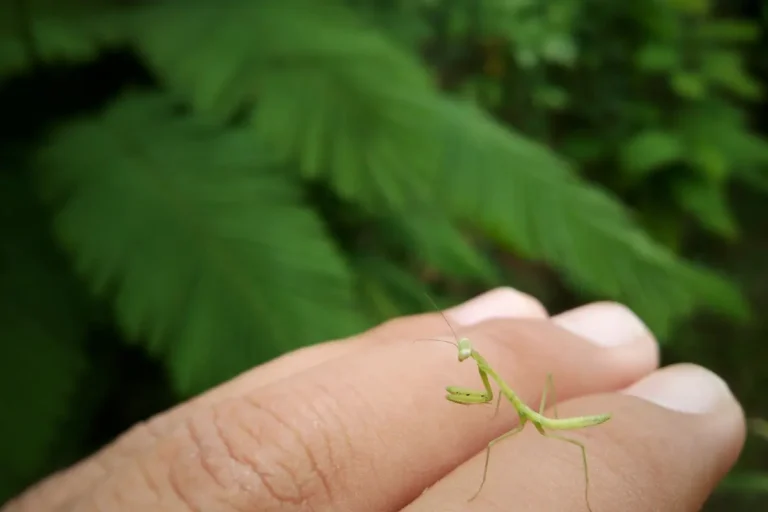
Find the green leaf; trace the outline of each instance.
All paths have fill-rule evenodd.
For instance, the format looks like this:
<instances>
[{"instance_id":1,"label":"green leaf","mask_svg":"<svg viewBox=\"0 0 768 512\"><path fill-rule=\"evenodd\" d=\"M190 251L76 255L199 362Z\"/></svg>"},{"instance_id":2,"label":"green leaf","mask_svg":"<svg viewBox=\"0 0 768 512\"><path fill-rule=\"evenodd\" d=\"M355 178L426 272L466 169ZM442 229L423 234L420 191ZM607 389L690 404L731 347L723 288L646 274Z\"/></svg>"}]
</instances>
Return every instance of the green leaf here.
<instances>
[{"instance_id":1,"label":"green leaf","mask_svg":"<svg viewBox=\"0 0 768 512\"><path fill-rule=\"evenodd\" d=\"M565 137L561 145L561 152L573 161L580 163L594 162L606 157L610 149L609 143L584 132L575 131L570 135Z\"/></svg>"},{"instance_id":2,"label":"green leaf","mask_svg":"<svg viewBox=\"0 0 768 512\"><path fill-rule=\"evenodd\" d=\"M417 49L428 43L435 33L435 27L429 23L428 17L422 15L423 6L417 3L409 2L390 2L384 3L363 1L364 2L354 2L355 10L365 21L382 29L385 33L404 46L411 49Z\"/></svg>"},{"instance_id":3,"label":"green leaf","mask_svg":"<svg viewBox=\"0 0 768 512\"><path fill-rule=\"evenodd\" d=\"M734 179L738 180L763 193L768 194L768 170L764 167L760 167L756 168L743 168L737 169L735 174Z\"/></svg>"},{"instance_id":4,"label":"green leaf","mask_svg":"<svg viewBox=\"0 0 768 512\"><path fill-rule=\"evenodd\" d=\"M682 98L688 100L700 100L706 96L707 92L707 82L700 74L683 71L677 71L671 75L671 85L673 90Z\"/></svg>"},{"instance_id":5,"label":"green leaf","mask_svg":"<svg viewBox=\"0 0 768 512\"><path fill-rule=\"evenodd\" d=\"M760 36L760 28L759 24L739 19L714 19L701 24L698 29L700 37L723 43L744 43L756 41Z\"/></svg>"},{"instance_id":6,"label":"green leaf","mask_svg":"<svg viewBox=\"0 0 768 512\"><path fill-rule=\"evenodd\" d=\"M0 0L0 12L5 13L0 19L0 77L25 71L38 60L43 63L70 61L79 62L93 60L104 49L127 42L128 8L116 8L114 0Z\"/></svg>"},{"instance_id":7,"label":"green leaf","mask_svg":"<svg viewBox=\"0 0 768 512\"><path fill-rule=\"evenodd\" d=\"M422 86L428 83L428 77L414 59L403 59L404 52L340 2L328 1L320 3L309 0L290 0L268 3L245 0L225 0L220 2L167 2L147 7L136 19L137 24L135 42L150 65L154 67L166 82L189 98L197 109L226 118L264 93L265 80L272 81L282 70L291 76L298 71L332 81L342 89L341 94L355 92L355 86L376 87L369 80L386 71L392 81L404 80ZM303 84L308 90L312 84Z\"/></svg>"},{"instance_id":8,"label":"green leaf","mask_svg":"<svg viewBox=\"0 0 768 512\"><path fill-rule=\"evenodd\" d=\"M555 33L547 35L543 43L541 52L542 56L546 61L559 64L566 66L570 66L574 65L578 55L578 48L571 36L569 34Z\"/></svg>"},{"instance_id":9,"label":"green leaf","mask_svg":"<svg viewBox=\"0 0 768 512\"><path fill-rule=\"evenodd\" d=\"M679 160L683 157L683 147L678 137L672 133L656 130L649 130L638 134L628 141L622 151L621 158L623 168L636 179L645 179L648 175L662 167Z\"/></svg>"},{"instance_id":10,"label":"green leaf","mask_svg":"<svg viewBox=\"0 0 768 512\"><path fill-rule=\"evenodd\" d=\"M439 146L433 137L435 129L428 124L434 119L432 112L426 109L418 91L404 83L387 82L386 73L378 72L382 76L346 87L324 73L312 74L297 70L293 72L275 73L264 87L261 105L254 119L255 131L277 148L283 158L299 158L303 177L308 179L327 181L342 198L364 204L375 210L401 211L432 201L432 191L429 184L437 173ZM394 83L401 89L390 94L382 89L392 88Z\"/></svg>"},{"instance_id":11,"label":"green leaf","mask_svg":"<svg viewBox=\"0 0 768 512\"><path fill-rule=\"evenodd\" d=\"M722 149L715 144L710 145L702 145L692 148L689 157L690 162L695 165L696 170L705 178L714 182L723 182L727 178L729 171L729 162L727 156Z\"/></svg>"},{"instance_id":12,"label":"green leaf","mask_svg":"<svg viewBox=\"0 0 768 512\"><path fill-rule=\"evenodd\" d=\"M477 241L471 240L467 234L462 232L447 216L446 212L436 211L431 213L423 212L408 212L404 216L390 219L385 225L385 229L389 228L401 242L405 249L417 259L448 275L455 277L480 280L489 285L498 282L499 274L491 261L477 246Z\"/></svg>"},{"instance_id":13,"label":"green leaf","mask_svg":"<svg viewBox=\"0 0 768 512\"><path fill-rule=\"evenodd\" d=\"M706 181L701 179L678 180L673 189L678 201L688 213L692 214L697 221L713 232L730 240L735 239L739 233L738 224L734 218L728 203L727 191L723 183L714 181Z\"/></svg>"},{"instance_id":14,"label":"green leaf","mask_svg":"<svg viewBox=\"0 0 768 512\"><path fill-rule=\"evenodd\" d=\"M671 0L668 4L678 9L681 13L696 16L705 16L710 12L711 6L711 0Z\"/></svg>"},{"instance_id":15,"label":"green leaf","mask_svg":"<svg viewBox=\"0 0 768 512\"><path fill-rule=\"evenodd\" d=\"M436 149L428 134L420 135L413 127L424 125L418 107L419 95L434 92L425 71L408 53L359 19L353 12L332 2L322 3L293 0L270 4L231 0L215 4L149 7L142 21L137 43L143 54L168 85L191 100L196 109L221 120L259 100L252 117L256 133L270 144L284 160L298 158L305 178L329 180L339 196L399 210L412 203L430 196L424 177L435 169ZM410 175L389 172L397 167L412 169Z\"/></svg>"},{"instance_id":16,"label":"green leaf","mask_svg":"<svg viewBox=\"0 0 768 512\"><path fill-rule=\"evenodd\" d=\"M646 207L639 212L641 216L640 221L644 229L654 239L678 254L681 252L681 245L683 238L685 224L679 212L676 204L674 209L671 205L665 208L655 207Z\"/></svg>"},{"instance_id":17,"label":"green leaf","mask_svg":"<svg viewBox=\"0 0 768 512\"><path fill-rule=\"evenodd\" d=\"M39 161L51 202L58 208L57 232L74 256L79 270L98 292L113 295L117 318L129 337L145 339L152 351L165 357L179 391L193 394L269 358L303 345L354 333L363 326L355 307L353 278L315 213L302 204L300 187L283 168L277 166L249 132L221 132L206 124L176 114L172 103L162 96L134 94L119 99L102 115L60 127Z\"/></svg>"},{"instance_id":18,"label":"green leaf","mask_svg":"<svg viewBox=\"0 0 768 512\"><path fill-rule=\"evenodd\" d=\"M729 175L736 173L741 175L758 172L768 164L768 143L765 139L750 131L744 111L726 103L715 101L708 101L680 113L678 124L678 131L689 149L687 158L707 179L715 181L725 181Z\"/></svg>"},{"instance_id":19,"label":"green leaf","mask_svg":"<svg viewBox=\"0 0 768 512\"><path fill-rule=\"evenodd\" d=\"M702 66L702 74L709 82L717 84L746 99L755 100L762 98L762 89L761 84L747 73L741 54L734 51L720 50L706 53L703 57Z\"/></svg>"},{"instance_id":20,"label":"green leaf","mask_svg":"<svg viewBox=\"0 0 768 512\"><path fill-rule=\"evenodd\" d=\"M681 57L678 48L669 44L662 44L658 42L650 42L640 48L635 58L636 65L642 70L653 72L656 71L670 71L676 69L680 64Z\"/></svg>"},{"instance_id":21,"label":"green leaf","mask_svg":"<svg viewBox=\"0 0 768 512\"><path fill-rule=\"evenodd\" d=\"M736 171L743 172L741 168L745 168L751 169L758 166L763 173L768 165L768 140L756 134L750 132L744 129L739 130L732 130L729 132L731 136L724 141L725 145Z\"/></svg>"},{"instance_id":22,"label":"green leaf","mask_svg":"<svg viewBox=\"0 0 768 512\"><path fill-rule=\"evenodd\" d=\"M48 470L54 444L61 433L61 427L75 405L74 394L86 363L82 343L87 325L87 302L49 235L47 222L26 180L18 176L0 172L0 230L3 234L3 242L0 246L0 369L0 404L4 419L0 425L0 503L21 490Z\"/></svg>"},{"instance_id":23,"label":"green leaf","mask_svg":"<svg viewBox=\"0 0 768 512\"><path fill-rule=\"evenodd\" d=\"M568 105L569 98L566 90L557 86L549 85L543 85L543 86L535 88L532 95L532 99L535 104L551 110L565 110Z\"/></svg>"},{"instance_id":24,"label":"green leaf","mask_svg":"<svg viewBox=\"0 0 768 512\"><path fill-rule=\"evenodd\" d=\"M379 323L405 315L431 310L433 306L427 296L428 289L422 282L399 266L380 256L360 254L354 257L354 263L358 279L358 289L363 306L374 323Z\"/></svg>"},{"instance_id":25,"label":"green leaf","mask_svg":"<svg viewBox=\"0 0 768 512\"><path fill-rule=\"evenodd\" d=\"M631 220L618 201L579 181L565 164L547 150L437 93L416 61L342 7L292 1L265 5L233 0L203 7L196 4L162 10L150 6L137 41L147 59L171 88L189 98L199 111L226 117L242 108L253 114L255 139L265 139L285 161L299 161L303 178L328 184L337 195L376 214L405 215L415 207L444 207L451 216L529 257L545 260L564 272L569 279L591 292L628 302L660 330L697 306L706 305L736 314L744 314L745 301L733 286L703 270L694 271L672 253L652 242ZM719 293L692 292L698 285Z\"/></svg>"},{"instance_id":26,"label":"green leaf","mask_svg":"<svg viewBox=\"0 0 768 512\"><path fill-rule=\"evenodd\" d=\"M707 307L741 318L747 315L748 307L742 295L734 285L713 272L685 263L664 247L653 242L630 218L622 205L600 190L578 181L566 164L546 149L506 130L473 109L457 105L453 111L452 136L445 143L444 173L434 194L447 204L450 211L485 230L492 237L525 256L544 260L562 271L567 279L590 293L622 300L637 311L660 336L667 332L671 322L699 307Z\"/></svg>"},{"instance_id":27,"label":"green leaf","mask_svg":"<svg viewBox=\"0 0 768 512\"><path fill-rule=\"evenodd\" d=\"M748 423L748 431L752 434L761 437L764 441L768 441L768 423L765 419L759 418L751 418Z\"/></svg>"},{"instance_id":28,"label":"green leaf","mask_svg":"<svg viewBox=\"0 0 768 512\"><path fill-rule=\"evenodd\" d=\"M750 494L764 494L768 493L768 473L756 471L747 471L743 470L728 474L718 487L717 491L724 491L735 492L741 494L749 493Z\"/></svg>"}]
</instances>

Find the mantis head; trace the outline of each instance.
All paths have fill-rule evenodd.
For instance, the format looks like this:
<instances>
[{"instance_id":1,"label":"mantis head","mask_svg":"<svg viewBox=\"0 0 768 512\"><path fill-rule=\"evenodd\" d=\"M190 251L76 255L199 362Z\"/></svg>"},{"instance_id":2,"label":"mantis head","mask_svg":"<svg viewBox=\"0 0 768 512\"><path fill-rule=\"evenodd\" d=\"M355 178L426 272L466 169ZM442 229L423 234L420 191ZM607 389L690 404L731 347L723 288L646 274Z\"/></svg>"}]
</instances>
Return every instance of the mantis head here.
<instances>
[{"instance_id":1,"label":"mantis head","mask_svg":"<svg viewBox=\"0 0 768 512\"><path fill-rule=\"evenodd\" d=\"M467 338L461 338L458 342L458 357L459 363L471 357L473 349L471 343L471 341Z\"/></svg>"}]
</instances>

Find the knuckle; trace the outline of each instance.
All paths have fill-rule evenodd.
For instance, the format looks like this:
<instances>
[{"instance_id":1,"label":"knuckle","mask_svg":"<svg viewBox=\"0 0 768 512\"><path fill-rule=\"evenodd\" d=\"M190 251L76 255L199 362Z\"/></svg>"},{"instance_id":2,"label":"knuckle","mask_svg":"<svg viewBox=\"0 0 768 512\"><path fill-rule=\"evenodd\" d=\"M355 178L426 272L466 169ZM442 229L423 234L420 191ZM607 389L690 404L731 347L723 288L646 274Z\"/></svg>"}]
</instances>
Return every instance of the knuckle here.
<instances>
[{"instance_id":1,"label":"knuckle","mask_svg":"<svg viewBox=\"0 0 768 512\"><path fill-rule=\"evenodd\" d=\"M511 306L519 316L542 318L547 318L549 315L545 307L538 299L531 295L510 287L498 287L492 293L504 294L508 296Z\"/></svg>"},{"instance_id":2,"label":"knuckle","mask_svg":"<svg viewBox=\"0 0 768 512\"><path fill-rule=\"evenodd\" d=\"M138 422L131 427L108 446L95 454L88 462L98 465L102 468L103 474L118 468L122 464L131 459L135 453L140 453L153 448L158 441L159 437L153 433L151 422Z\"/></svg>"},{"instance_id":3,"label":"knuckle","mask_svg":"<svg viewBox=\"0 0 768 512\"><path fill-rule=\"evenodd\" d=\"M334 448L329 436L326 421L311 407L306 407L296 414L295 399L266 402L240 397L223 401L190 419L185 426L187 440L191 449L174 451L170 474L171 486L178 497L191 510L203 510L225 506L233 510L261 510L280 509L286 506L304 506L308 503L325 504L334 500L329 479L335 467L332 455ZM205 491L197 484L206 480ZM292 409L284 409L282 404Z\"/></svg>"}]
</instances>

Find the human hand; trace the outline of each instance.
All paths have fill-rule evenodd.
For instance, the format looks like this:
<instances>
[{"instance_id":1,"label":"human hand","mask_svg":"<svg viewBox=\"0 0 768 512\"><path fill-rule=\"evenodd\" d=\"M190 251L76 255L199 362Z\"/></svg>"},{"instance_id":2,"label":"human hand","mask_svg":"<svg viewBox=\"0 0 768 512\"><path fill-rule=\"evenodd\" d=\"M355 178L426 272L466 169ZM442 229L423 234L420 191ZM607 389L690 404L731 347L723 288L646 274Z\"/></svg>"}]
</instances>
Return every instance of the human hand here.
<instances>
[{"instance_id":1,"label":"human hand","mask_svg":"<svg viewBox=\"0 0 768 512\"><path fill-rule=\"evenodd\" d=\"M463 407L443 400L446 384L480 388L475 365L457 363L455 349L417 338L452 336L438 312L393 320L355 337L299 350L256 368L227 383L131 429L110 446L73 467L47 479L3 507L1 512L115 512L378 511L439 512L474 510L586 511L583 468L578 448L539 435L532 427L494 447L485 487L475 500L468 503L481 481L486 443L514 426L517 416L507 402L494 419L492 407ZM586 444L590 475L590 499L594 512L697 511L737 458L746 436L743 412L725 384L711 372L693 365L679 365L659 370L657 344L639 320L623 306L609 303L593 304L550 318L538 301L511 289L497 289L445 313L527 403L537 408L547 372L554 373L560 417L611 412L614 417L606 423L571 433Z\"/></svg>"}]
</instances>

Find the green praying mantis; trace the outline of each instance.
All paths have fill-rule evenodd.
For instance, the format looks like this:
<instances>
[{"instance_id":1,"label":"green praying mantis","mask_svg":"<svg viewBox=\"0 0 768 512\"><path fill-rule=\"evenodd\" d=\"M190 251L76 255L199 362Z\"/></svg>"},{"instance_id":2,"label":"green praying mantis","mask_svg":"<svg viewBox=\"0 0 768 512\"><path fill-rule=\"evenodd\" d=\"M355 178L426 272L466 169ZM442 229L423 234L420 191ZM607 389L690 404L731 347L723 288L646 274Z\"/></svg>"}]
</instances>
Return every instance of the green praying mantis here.
<instances>
[{"instance_id":1,"label":"green praying mantis","mask_svg":"<svg viewBox=\"0 0 768 512\"><path fill-rule=\"evenodd\" d=\"M585 478L585 498L588 510L592 512L589 497L589 476L586 449L583 443L567 437L547 432L548 429L557 431L578 429L601 424L611 419L611 414L603 414L562 418L558 418L555 398L553 402L554 418L544 416L548 390L552 390L554 396L554 386L552 374L548 374L538 413L527 406L504 380L491 367L482 355L473 348L471 341L467 337L459 338L445 315L440 312L457 340L456 344L446 340L432 339L457 346L459 363L471 358L476 364L484 387L483 391L456 386L446 386L446 400L464 405L477 404L487 404L492 402L494 395L490 380L496 382L500 393L496 408L497 412L503 394L516 410L520 420L518 426L494 439L487 444L483 476L480 486L477 491L468 501L473 501L480 493L486 481L491 449L496 444L522 431L528 422L532 423L539 433L545 437L562 440L580 448L582 456Z\"/></svg>"}]
</instances>

